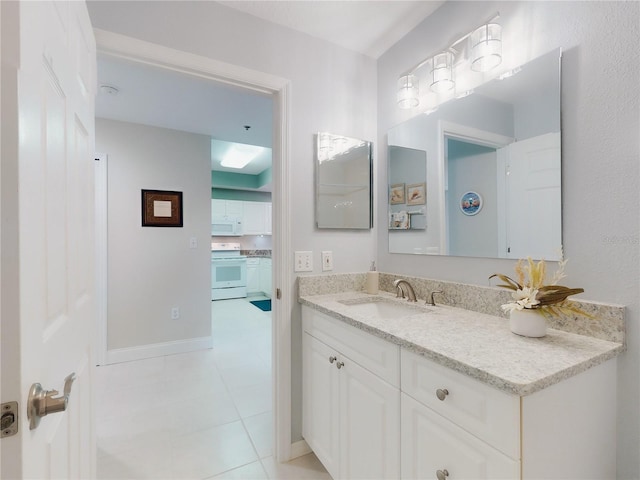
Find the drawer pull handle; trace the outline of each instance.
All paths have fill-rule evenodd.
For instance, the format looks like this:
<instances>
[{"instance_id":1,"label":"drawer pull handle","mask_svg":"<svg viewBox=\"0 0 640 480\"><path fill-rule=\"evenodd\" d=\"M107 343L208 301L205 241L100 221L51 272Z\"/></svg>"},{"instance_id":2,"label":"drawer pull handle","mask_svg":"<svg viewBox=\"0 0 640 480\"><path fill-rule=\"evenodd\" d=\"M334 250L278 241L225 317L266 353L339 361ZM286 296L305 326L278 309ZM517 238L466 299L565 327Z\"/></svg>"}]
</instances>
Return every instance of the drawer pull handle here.
<instances>
[{"instance_id":1,"label":"drawer pull handle","mask_svg":"<svg viewBox=\"0 0 640 480\"><path fill-rule=\"evenodd\" d=\"M329 357L329 361L332 365L337 359L337 357L333 356L331 356Z\"/></svg>"},{"instance_id":2,"label":"drawer pull handle","mask_svg":"<svg viewBox=\"0 0 640 480\"><path fill-rule=\"evenodd\" d=\"M437 389L436 391L436 395L439 400L444 401L448 395L449 393L447 389Z\"/></svg>"},{"instance_id":3,"label":"drawer pull handle","mask_svg":"<svg viewBox=\"0 0 640 480\"><path fill-rule=\"evenodd\" d=\"M339 361L336 365L338 369L340 369L345 365L344 362Z\"/></svg>"},{"instance_id":4,"label":"drawer pull handle","mask_svg":"<svg viewBox=\"0 0 640 480\"><path fill-rule=\"evenodd\" d=\"M449 472L445 469L443 470L438 470L436 471L436 475L438 480L444 480L449 476Z\"/></svg>"}]
</instances>

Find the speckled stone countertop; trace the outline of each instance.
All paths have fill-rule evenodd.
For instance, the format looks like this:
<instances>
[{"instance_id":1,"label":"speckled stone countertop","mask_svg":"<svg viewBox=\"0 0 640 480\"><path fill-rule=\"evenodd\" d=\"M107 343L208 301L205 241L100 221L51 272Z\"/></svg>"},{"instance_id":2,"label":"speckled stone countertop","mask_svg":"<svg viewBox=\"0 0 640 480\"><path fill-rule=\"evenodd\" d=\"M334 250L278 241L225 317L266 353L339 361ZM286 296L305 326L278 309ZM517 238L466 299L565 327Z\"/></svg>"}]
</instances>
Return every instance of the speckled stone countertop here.
<instances>
[{"instance_id":1,"label":"speckled stone countertop","mask_svg":"<svg viewBox=\"0 0 640 480\"><path fill-rule=\"evenodd\" d=\"M396 319L384 319L354 314L350 307L339 301L356 301L365 297L377 297L384 301L408 304L406 300L396 299L394 295L384 292L372 296L360 291L300 296L299 302L339 320L419 354L445 366L509 393L524 396L543 389L615 357L625 349L622 344L553 329L549 329L546 338L528 338L515 335L510 331L507 319L450 306L422 306L425 302L409 304L417 307L416 312Z\"/></svg>"}]
</instances>

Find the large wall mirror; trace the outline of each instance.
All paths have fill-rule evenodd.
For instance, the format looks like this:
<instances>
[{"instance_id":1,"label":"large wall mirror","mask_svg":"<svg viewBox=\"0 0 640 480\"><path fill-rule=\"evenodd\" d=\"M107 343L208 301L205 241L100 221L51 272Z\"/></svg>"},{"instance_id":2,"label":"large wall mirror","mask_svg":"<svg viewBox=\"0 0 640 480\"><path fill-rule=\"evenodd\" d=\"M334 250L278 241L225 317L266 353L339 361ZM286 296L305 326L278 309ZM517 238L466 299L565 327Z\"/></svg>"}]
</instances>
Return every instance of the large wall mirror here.
<instances>
[{"instance_id":1,"label":"large wall mirror","mask_svg":"<svg viewBox=\"0 0 640 480\"><path fill-rule=\"evenodd\" d=\"M321 229L370 229L372 225L372 146L371 142L328 133L318 133L315 138L316 144L316 226Z\"/></svg>"},{"instance_id":2,"label":"large wall mirror","mask_svg":"<svg viewBox=\"0 0 640 480\"><path fill-rule=\"evenodd\" d=\"M561 209L560 48L540 57L479 87L470 95L447 102L431 114L421 114L391 129L388 133L389 231L389 252L394 253L503 258L531 257L557 261L561 254Z\"/></svg>"}]
</instances>

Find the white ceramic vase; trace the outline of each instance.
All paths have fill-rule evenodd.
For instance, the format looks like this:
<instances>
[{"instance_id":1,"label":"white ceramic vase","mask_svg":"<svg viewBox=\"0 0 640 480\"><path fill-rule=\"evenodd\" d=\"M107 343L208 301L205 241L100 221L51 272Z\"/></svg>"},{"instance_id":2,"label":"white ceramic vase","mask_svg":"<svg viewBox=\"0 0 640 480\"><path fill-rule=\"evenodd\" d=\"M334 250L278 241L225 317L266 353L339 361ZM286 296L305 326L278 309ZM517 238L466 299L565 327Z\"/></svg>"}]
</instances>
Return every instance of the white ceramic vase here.
<instances>
[{"instance_id":1,"label":"white ceramic vase","mask_svg":"<svg viewBox=\"0 0 640 480\"><path fill-rule=\"evenodd\" d=\"M522 310L512 310L510 313L510 328L513 333L523 336L536 338L545 336L547 332L547 327L545 317L540 313L533 309L524 309Z\"/></svg>"}]
</instances>

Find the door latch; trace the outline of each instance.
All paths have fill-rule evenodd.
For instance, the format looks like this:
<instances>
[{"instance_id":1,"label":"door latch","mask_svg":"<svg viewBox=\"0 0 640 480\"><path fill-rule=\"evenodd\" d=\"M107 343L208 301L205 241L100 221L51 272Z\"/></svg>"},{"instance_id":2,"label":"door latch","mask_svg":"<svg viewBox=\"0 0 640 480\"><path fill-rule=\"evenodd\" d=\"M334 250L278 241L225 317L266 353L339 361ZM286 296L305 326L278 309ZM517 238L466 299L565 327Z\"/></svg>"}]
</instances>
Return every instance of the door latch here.
<instances>
[{"instance_id":1,"label":"door latch","mask_svg":"<svg viewBox=\"0 0 640 480\"><path fill-rule=\"evenodd\" d=\"M14 401L15 402L7 402L2 404L0 408L0 426L1 438L12 436L18 433L18 402Z\"/></svg>"},{"instance_id":2,"label":"door latch","mask_svg":"<svg viewBox=\"0 0 640 480\"><path fill-rule=\"evenodd\" d=\"M76 378L75 373L72 373L65 378L64 391L62 396L53 398L60 393L56 390L44 390L40 383L34 383L31 388L28 399L27 411L30 422L30 430L36 429L40 422L41 418L49 414L65 411L67 407L72 385Z\"/></svg>"}]
</instances>

